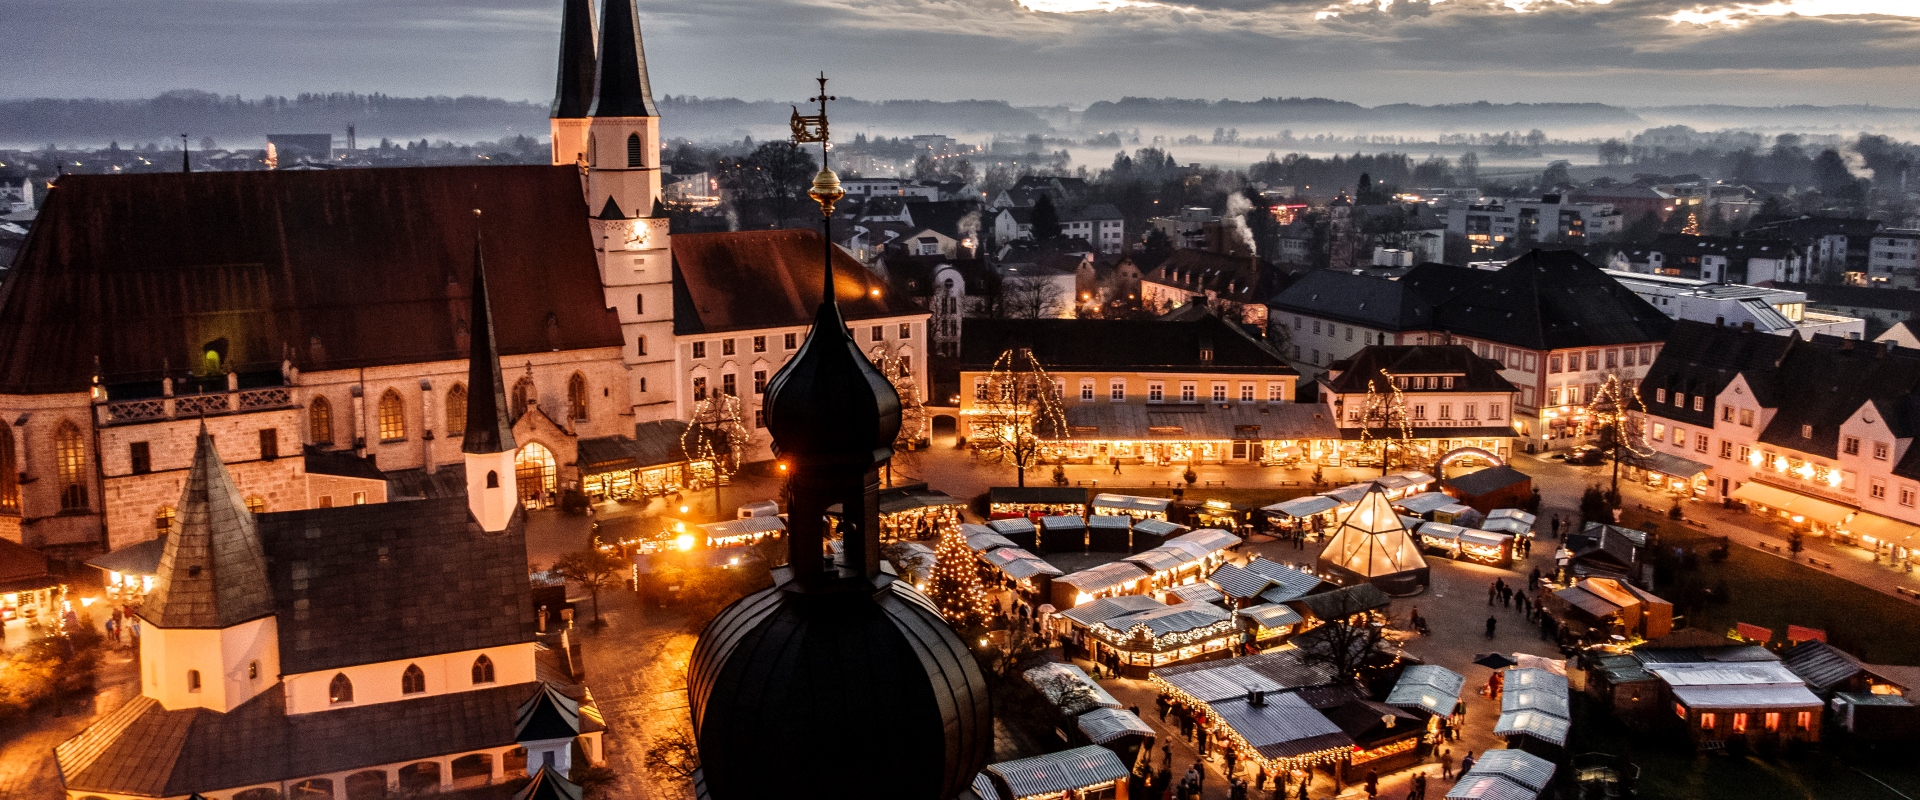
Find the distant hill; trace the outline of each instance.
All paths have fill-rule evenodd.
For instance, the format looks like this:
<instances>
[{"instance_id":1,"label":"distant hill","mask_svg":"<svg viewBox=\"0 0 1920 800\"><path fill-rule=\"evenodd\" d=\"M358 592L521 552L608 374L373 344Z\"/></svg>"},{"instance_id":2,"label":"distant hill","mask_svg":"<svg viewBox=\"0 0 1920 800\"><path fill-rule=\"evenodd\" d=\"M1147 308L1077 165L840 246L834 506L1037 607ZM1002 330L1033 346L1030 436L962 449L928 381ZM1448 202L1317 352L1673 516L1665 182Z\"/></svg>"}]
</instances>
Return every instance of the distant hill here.
<instances>
[{"instance_id":1,"label":"distant hill","mask_svg":"<svg viewBox=\"0 0 1920 800\"><path fill-rule=\"evenodd\" d=\"M1119 127L1146 125L1190 127L1235 126L1287 127L1333 124L1360 124L1376 126L1460 127L1476 131L1574 125L1630 125L1643 122L1632 110L1596 103L1497 104L1486 102L1438 105L1393 104L1370 108L1353 103L1323 98L1268 98L1252 101L1125 97L1120 100L1094 102L1083 114L1084 125L1096 127Z\"/></svg>"},{"instance_id":2,"label":"distant hill","mask_svg":"<svg viewBox=\"0 0 1920 800\"><path fill-rule=\"evenodd\" d=\"M396 97L379 94L333 93L251 99L186 90L138 100L63 99L0 100L0 146L35 147L50 143L78 145L165 143L184 131L195 138L212 137L222 148L263 147L267 133L334 133L344 145L344 132L352 124L363 147L384 138L489 141L517 135L544 137L548 129L546 104L481 97ZM848 132L870 126L923 133L1046 133L1049 125L1032 112L1001 101L864 101L847 98L834 106L834 122ZM792 103L666 96L659 103L667 138L737 138L744 131L761 137L785 132Z\"/></svg>"}]
</instances>

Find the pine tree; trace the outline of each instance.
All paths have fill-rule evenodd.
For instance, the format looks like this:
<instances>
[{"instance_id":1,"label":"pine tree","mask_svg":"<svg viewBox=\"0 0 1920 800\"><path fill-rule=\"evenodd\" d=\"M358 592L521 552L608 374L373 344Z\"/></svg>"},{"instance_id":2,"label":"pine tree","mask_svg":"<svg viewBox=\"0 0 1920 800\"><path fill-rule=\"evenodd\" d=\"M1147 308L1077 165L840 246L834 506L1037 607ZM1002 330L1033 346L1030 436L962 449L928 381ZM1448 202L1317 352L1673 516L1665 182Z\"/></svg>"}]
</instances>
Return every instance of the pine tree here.
<instances>
[{"instance_id":1,"label":"pine tree","mask_svg":"<svg viewBox=\"0 0 1920 800\"><path fill-rule=\"evenodd\" d=\"M926 595L937 605L945 619L957 630L965 630L984 625L991 616L990 602L978 574L974 556L957 526L944 526L936 551L936 563L928 581Z\"/></svg>"}]
</instances>

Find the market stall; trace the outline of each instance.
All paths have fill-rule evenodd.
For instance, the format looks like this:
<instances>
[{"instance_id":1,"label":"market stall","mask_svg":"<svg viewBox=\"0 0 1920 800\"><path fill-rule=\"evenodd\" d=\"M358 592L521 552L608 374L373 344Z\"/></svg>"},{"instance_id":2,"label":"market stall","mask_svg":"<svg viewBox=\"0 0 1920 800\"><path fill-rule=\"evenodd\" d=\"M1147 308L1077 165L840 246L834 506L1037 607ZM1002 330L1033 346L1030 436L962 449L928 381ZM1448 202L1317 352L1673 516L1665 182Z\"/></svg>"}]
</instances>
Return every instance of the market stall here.
<instances>
[{"instance_id":1,"label":"market stall","mask_svg":"<svg viewBox=\"0 0 1920 800\"><path fill-rule=\"evenodd\" d=\"M1010 539L995 532L987 526L970 523L963 523L960 527L962 534L965 538L969 547L977 554L1004 547L1015 547L1019 546Z\"/></svg>"},{"instance_id":2,"label":"market stall","mask_svg":"<svg viewBox=\"0 0 1920 800\"><path fill-rule=\"evenodd\" d=\"M1154 601L1155 607L1111 617L1085 626L1083 640L1091 658L1124 676L1139 679L1146 678L1151 669L1196 661L1230 657L1238 638L1238 627L1231 612L1214 605L1190 603L1167 605Z\"/></svg>"},{"instance_id":3,"label":"market stall","mask_svg":"<svg viewBox=\"0 0 1920 800\"><path fill-rule=\"evenodd\" d=\"M1087 522L1083 517L1075 515L1043 516L1037 522L1039 527L1042 549L1048 553L1081 553L1087 549Z\"/></svg>"},{"instance_id":4,"label":"market stall","mask_svg":"<svg viewBox=\"0 0 1920 800\"><path fill-rule=\"evenodd\" d=\"M1176 501L1169 507L1169 517L1174 521L1200 528L1215 528L1233 531L1239 531L1251 521L1252 510L1248 507L1234 504L1226 501L1214 499L1203 501Z\"/></svg>"},{"instance_id":5,"label":"market stall","mask_svg":"<svg viewBox=\"0 0 1920 800\"><path fill-rule=\"evenodd\" d=\"M926 545L918 542L897 542L883 547L881 552L893 566L898 577L906 581L923 592L937 562L935 551Z\"/></svg>"},{"instance_id":6,"label":"market stall","mask_svg":"<svg viewBox=\"0 0 1920 800\"><path fill-rule=\"evenodd\" d=\"M1437 734L1437 721L1453 713L1465 683L1464 676L1443 667L1432 665L1409 665L1403 669L1399 679L1385 700L1386 704L1400 708L1421 710L1431 717L1429 731Z\"/></svg>"},{"instance_id":7,"label":"market stall","mask_svg":"<svg viewBox=\"0 0 1920 800\"><path fill-rule=\"evenodd\" d=\"M1168 539L1187 531L1187 527L1162 520L1139 520L1132 525L1130 552L1138 553L1161 546Z\"/></svg>"},{"instance_id":8,"label":"market stall","mask_svg":"<svg viewBox=\"0 0 1920 800\"><path fill-rule=\"evenodd\" d=\"M1266 506L1261 509L1275 529L1286 531L1312 530L1315 518L1322 527L1336 523L1334 513L1341 503L1336 499L1325 495L1309 495Z\"/></svg>"},{"instance_id":9,"label":"market stall","mask_svg":"<svg viewBox=\"0 0 1920 800\"><path fill-rule=\"evenodd\" d=\"M1293 648L1283 648L1226 662L1175 666L1153 671L1149 679L1169 701L1194 713L1210 729L1209 747L1233 747L1243 764L1257 764L1271 775L1323 767L1335 770L1353 754L1356 743L1340 727L1301 697L1301 688L1316 691L1334 682L1323 667L1307 664Z\"/></svg>"},{"instance_id":10,"label":"market stall","mask_svg":"<svg viewBox=\"0 0 1920 800\"><path fill-rule=\"evenodd\" d=\"M1204 582L1197 582L1174 587L1168 590L1164 599L1168 604L1190 603L1219 604L1227 598L1218 588Z\"/></svg>"},{"instance_id":11,"label":"market stall","mask_svg":"<svg viewBox=\"0 0 1920 800\"><path fill-rule=\"evenodd\" d=\"M1086 524L1088 549L1093 551L1126 553L1130 551L1132 519L1127 516L1096 514L1088 518Z\"/></svg>"},{"instance_id":12,"label":"market stall","mask_svg":"<svg viewBox=\"0 0 1920 800\"><path fill-rule=\"evenodd\" d=\"M1434 476L1422 471L1407 471L1387 475L1374 481L1388 494L1390 500L1395 500L1426 491L1435 481Z\"/></svg>"},{"instance_id":13,"label":"market stall","mask_svg":"<svg viewBox=\"0 0 1920 800\"><path fill-rule=\"evenodd\" d=\"M1149 575L1148 590L1158 592L1196 580L1204 573L1200 559L1187 548L1169 545L1163 546L1127 557L1122 561L1134 564Z\"/></svg>"},{"instance_id":14,"label":"market stall","mask_svg":"<svg viewBox=\"0 0 1920 800\"><path fill-rule=\"evenodd\" d=\"M1514 537L1510 534L1498 533L1439 522L1428 522L1421 525L1418 530L1421 545L1427 549L1440 552L1455 560L1466 560L1503 567L1512 566Z\"/></svg>"},{"instance_id":15,"label":"market stall","mask_svg":"<svg viewBox=\"0 0 1920 800\"><path fill-rule=\"evenodd\" d=\"M1132 562L1118 561L1058 577L1052 581L1053 604L1058 609L1070 609L1091 600L1125 594L1141 594L1148 590L1149 576L1142 568Z\"/></svg>"},{"instance_id":16,"label":"market stall","mask_svg":"<svg viewBox=\"0 0 1920 800\"><path fill-rule=\"evenodd\" d=\"M1235 615L1245 623L1244 631L1251 633L1256 646L1268 646L1280 644L1304 622L1304 618L1294 609L1279 603L1262 603L1237 610Z\"/></svg>"},{"instance_id":17,"label":"market stall","mask_svg":"<svg viewBox=\"0 0 1920 800\"><path fill-rule=\"evenodd\" d=\"M1556 768L1553 762L1516 749L1486 749L1472 768L1463 773L1445 796L1449 800L1482 800L1486 798L1501 800L1533 800L1546 792L1551 783Z\"/></svg>"},{"instance_id":18,"label":"market stall","mask_svg":"<svg viewBox=\"0 0 1920 800\"><path fill-rule=\"evenodd\" d=\"M165 533L157 538L125 547L89 560L87 564L101 570L107 597L116 603L138 605L152 589L167 537Z\"/></svg>"},{"instance_id":19,"label":"market stall","mask_svg":"<svg viewBox=\"0 0 1920 800\"><path fill-rule=\"evenodd\" d=\"M1456 504L1457 500L1442 492L1432 491L1407 496L1394 503L1395 507L1409 514L1425 518L1438 509Z\"/></svg>"},{"instance_id":20,"label":"market stall","mask_svg":"<svg viewBox=\"0 0 1920 800\"><path fill-rule=\"evenodd\" d=\"M1020 516L1011 518L993 520L986 524L988 528L1012 542L1016 546L1031 551L1040 549L1037 527L1028 517Z\"/></svg>"},{"instance_id":21,"label":"market stall","mask_svg":"<svg viewBox=\"0 0 1920 800\"><path fill-rule=\"evenodd\" d=\"M1225 594L1244 605L1259 603L1287 603L1298 599L1318 589L1323 583L1320 577L1300 569L1256 556L1244 565L1222 564L1209 575L1208 580Z\"/></svg>"},{"instance_id":22,"label":"market stall","mask_svg":"<svg viewBox=\"0 0 1920 800\"><path fill-rule=\"evenodd\" d=\"M1516 508L1501 508L1490 512L1480 526L1482 530L1511 534L1518 538L1532 538L1534 526L1537 520L1535 515Z\"/></svg>"},{"instance_id":23,"label":"market stall","mask_svg":"<svg viewBox=\"0 0 1920 800\"><path fill-rule=\"evenodd\" d=\"M1116 708L1097 708L1081 714L1075 720L1075 725L1086 741L1110 750L1127 762L1131 764L1142 747L1151 747L1157 735L1152 727L1130 711Z\"/></svg>"},{"instance_id":24,"label":"market stall","mask_svg":"<svg viewBox=\"0 0 1920 800\"><path fill-rule=\"evenodd\" d=\"M1170 500L1166 498L1134 496L1111 493L1101 493L1093 496L1091 504L1093 514L1123 515L1136 520L1168 520L1167 512Z\"/></svg>"},{"instance_id":25,"label":"market stall","mask_svg":"<svg viewBox=\"0 0 1920 800\"><path fill-rule=\"evenodd\" d=\"M1081 488L1059 487L994 487L989 490L989 516L994 519L1013 517L1037 518L1043 516L1058 516L1062 515L1085 516L1088 510L1088 490Z\"/></svg>"},{"instance_id":26,"label":"market stall","mask_svg":"<svg viewBox=\"0 0 1920 800\"><path fill-rule=\"evenodd\" d=\"M1461 503L1477 510L1483 514L1498 508L1519 506L1528 502L1532 493L1531 477L1503 464L1448 478L1443 489Z\"/></svg>"},{"instance_id":27,"label":"market stall","mask_svg":"<svg viewBox=\"0 0 1920 800\"><path fill-rule=\"evenodd\" d=\"M1203 529L1185 533L1168 540L1167 545L1182 547L1195 555L1201 563L1201 571L1206 574L1230 559L1233 553L1244 541L1241 537L1219 529Z\"/></svg>"},{"instance_id":28,"label":"market stall","mask_svg":"<svg viewBox=\"0 0 1920 800\"><path fill-rule=\"evenodd\" d=\"M960 524L964 502L939 491L928 489L924 483L882 491L878 498L880 531L883 543L898 540L937 540L942 532Z\"/></svg>"},{"instance_id":29,"label":"market stall","mask_svg":"<svg viewBox=\"0 0 1920 800\"><path fill-rule=\"evenodd\" d=\"M705 546L711 548L743 547L765 539L782 537L786 530L785 519L777 516L758 516L696 525Z\"/></svg>"},{"instance_id":30,"label":"market stall","mask_svg":"<svg viewBox=\"0 0 1920 800\"><path fill-rule=\"evenodd\" d=\"M1031 600L1040 600L1052 596L1052 581L1062 574L1061 570L1030 552L1016 547L1004 547L984 552L981 557L1013 587Z\"/></svg>"},{"instance_id":31,"label":"market stall","mask_svg":"<svg viewBox=\"0 0 1920 800\"><path fill-rule=\"evenodd\" d=\"M1570 685L1567 678L1544 669L1534 668L1512 668L1504 671L1501 713L1494 727L1495 735L1505 737L1510 748L1520 749L1549 760L1559 759L1566 744L1571 725L1569 698Z\"/></svg>"},{"instance_id":32,"label":"market stall","mask_svg":"<svg viewBox=\"0 0 1920 800\"><path fill-rule=\"evenodd\" d=\"M1127 763L1107 748L1091 745L1073 749L989 765L974 780L974 793L983 798L997 798L1001 800L1060 800L1064 798L1125 798L1125 789L1130 773Z\"/></svg>"}]
</instances>

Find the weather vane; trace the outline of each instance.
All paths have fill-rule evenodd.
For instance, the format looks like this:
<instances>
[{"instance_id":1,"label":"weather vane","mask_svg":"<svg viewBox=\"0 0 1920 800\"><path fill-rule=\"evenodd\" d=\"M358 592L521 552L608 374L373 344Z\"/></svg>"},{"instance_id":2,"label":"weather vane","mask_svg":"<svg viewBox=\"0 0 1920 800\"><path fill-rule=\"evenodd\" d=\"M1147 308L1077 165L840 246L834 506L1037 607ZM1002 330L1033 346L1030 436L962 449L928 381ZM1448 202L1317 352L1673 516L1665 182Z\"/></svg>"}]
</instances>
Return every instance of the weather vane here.
<instances>
[{"instance_id":1,"label":"weather vane","mask_svg":"<svg viewBox=\"0 0 1920 800\"><path fill-rule=\"evenodd\" d=\"M795 146L804 143L817 142L821 144L821 169L808 193L822 206L823 219L830 220L834 204L846 195L837 177L828 167L828 156L830 141L826 103L837 98L826 93L827 80L823 71L817 79L820 85L820 94L808 100L819 104L819 114L811 116L800 115L795 106L790 120ZM829 281L831 281L831 270L829 264Z\"/></svg>"}]
</instances>

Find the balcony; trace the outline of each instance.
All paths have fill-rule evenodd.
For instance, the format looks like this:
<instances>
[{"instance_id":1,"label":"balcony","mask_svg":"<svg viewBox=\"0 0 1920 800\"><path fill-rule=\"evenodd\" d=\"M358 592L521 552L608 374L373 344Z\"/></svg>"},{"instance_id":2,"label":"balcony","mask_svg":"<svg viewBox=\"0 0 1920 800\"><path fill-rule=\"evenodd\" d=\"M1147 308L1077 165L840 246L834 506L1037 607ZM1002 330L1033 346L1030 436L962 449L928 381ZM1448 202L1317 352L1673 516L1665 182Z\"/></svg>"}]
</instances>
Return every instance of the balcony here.
<instances>
[{"instance_id":1,"label":"balcony","mask_svg":"<svg viewBox=\"0 0 1920 800\"><path fill-rule=\"evenodd\" d=\"M205 393L109 401L96 404L98 423L103 426L136 424L290 408L295 405L291 389L285 385L214 393Z\"/></svg>"}]
</instances>

